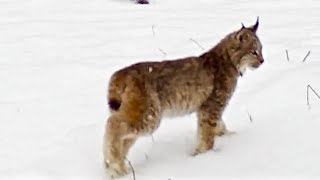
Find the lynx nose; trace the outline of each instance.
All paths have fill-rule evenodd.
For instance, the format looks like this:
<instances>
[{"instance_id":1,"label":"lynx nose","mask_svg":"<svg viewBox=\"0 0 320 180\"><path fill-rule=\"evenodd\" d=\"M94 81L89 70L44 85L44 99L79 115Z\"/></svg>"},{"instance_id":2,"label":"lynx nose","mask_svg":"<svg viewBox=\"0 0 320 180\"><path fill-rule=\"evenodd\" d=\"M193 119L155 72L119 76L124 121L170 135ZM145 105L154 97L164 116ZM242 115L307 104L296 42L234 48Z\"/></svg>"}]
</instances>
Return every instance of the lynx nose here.
<instances>
[{"instance_id":1,"label":"lynx nose","mask_svg":"<svg viewBox=\"0 0 320 180\"><path fill-rule=\"evenodd\" d=\"M263 64L264 63L264 59L260 59L260 63Z\"/></svg>"}]
</instances>

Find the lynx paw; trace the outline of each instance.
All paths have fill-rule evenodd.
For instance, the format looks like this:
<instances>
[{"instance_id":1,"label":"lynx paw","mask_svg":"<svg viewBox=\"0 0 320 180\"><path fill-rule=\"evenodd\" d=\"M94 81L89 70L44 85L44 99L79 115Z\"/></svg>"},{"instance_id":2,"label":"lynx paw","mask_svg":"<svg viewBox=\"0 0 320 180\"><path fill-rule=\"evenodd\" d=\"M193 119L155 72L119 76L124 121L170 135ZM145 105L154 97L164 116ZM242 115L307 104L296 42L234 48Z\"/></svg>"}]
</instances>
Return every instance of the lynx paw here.
<instances>
[{"instance_id":1,"label":"lynx paw","mask_svg":"<svg viewBox=\"0 0 320 180\"><path fill-rule=\"evenodd\" d=\"M218 136L219 136L228 135L226 136L236 134L236 132L234 131L230 131L226 129L223 131L221 131L216 134Z\"/></svg>"},{"instance_id":2,"label":"lynx paw","mask_svg":"<svg viewBox=\"0 0 320 180\"><path fill-rule=\"evenodd\" d=\"M215 135L219 136L228 135L234 134L236 132L230 131L226 128L226 127L225 123L223 121L219 121L219 123L218 123Z\"/></svg>"},{"instance_id":3,"label":"lynx paw","mask_svg":"<svg viewBox=\"0 0 320 180\"><path fill-rule=\"evenodd\" d=\"M124 176L128 174L129 172L128 170L124 165L122 166L118 164L105 162L106 171L108 176L112 179Z\"/></svg>"},{"instance_id":4,"label":"lynx paw","mask_svg":"<svg viewBox=\"0 0 320 180\"><path fill-rule=\"evenodd\" d=\"M196 148L191 155L192 156L197 156L197 155L205 153L212 149L213 148Z\"/></svg>"},{"instance_id":5,"label":"lynx paw","mask_svg":"<svg viewBox=\"0 0 320 180\"><path fill-rule=\"evenodd\" d=\"M191 154L191 156L196 156L201 153L197 150L194 150Z\"/></svg>"}]
</instances>

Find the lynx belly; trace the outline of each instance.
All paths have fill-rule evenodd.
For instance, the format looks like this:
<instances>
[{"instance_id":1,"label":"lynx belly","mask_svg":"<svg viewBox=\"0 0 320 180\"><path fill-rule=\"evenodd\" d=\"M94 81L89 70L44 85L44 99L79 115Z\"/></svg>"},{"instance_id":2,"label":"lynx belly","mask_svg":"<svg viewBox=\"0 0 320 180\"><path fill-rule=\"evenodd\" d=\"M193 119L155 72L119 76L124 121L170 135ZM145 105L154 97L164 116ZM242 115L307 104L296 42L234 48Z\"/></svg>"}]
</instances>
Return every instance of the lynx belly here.
<instances>
[{"instance_id":1,"label":"lynx belly","mask_svg":"<svg viewBox=\"0 0 320 180\"><path fill-rule=\"evenodd\" d=\"M171 93L163 99L162 100L162 108L163 116L168 117L174 117L189 114L198 110L198 109L208 97L211 94L212 90L212 86L208 86L210 87L196 88L178 88L172 93Z\"/></svg>"}]
</instances>

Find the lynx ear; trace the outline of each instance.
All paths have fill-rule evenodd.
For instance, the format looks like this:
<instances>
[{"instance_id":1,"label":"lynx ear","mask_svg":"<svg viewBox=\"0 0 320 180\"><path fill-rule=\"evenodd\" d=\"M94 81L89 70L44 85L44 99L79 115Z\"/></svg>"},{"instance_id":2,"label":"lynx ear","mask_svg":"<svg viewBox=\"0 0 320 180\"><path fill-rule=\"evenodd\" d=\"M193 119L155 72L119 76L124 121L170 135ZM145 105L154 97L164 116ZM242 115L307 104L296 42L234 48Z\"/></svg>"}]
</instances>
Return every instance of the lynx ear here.
<instances>
[{"instance_id":1,"label":"lynx ear","mask_svg":"<svg viewBox=\"0 0 320 180\"><path fill-rule=\"evenodd\" d=\"M237 40L238 39L241 43L243 40L243 30L246 29L246 28L242 22L241 24L242 26L240 30L239 29L235 36Z\"/></svg>"},{"instance_id":2,"label":"lynx ear","mask_svg":"<svg viewBox=\"0 0 320 180\"><path fill-rule=\"evenodd\" d=\"M256 23L252 26L247 29L249 29L253 32L256 33L257 30L259 25L259 17L257 17Z\"/></svg>"}]
</instances>

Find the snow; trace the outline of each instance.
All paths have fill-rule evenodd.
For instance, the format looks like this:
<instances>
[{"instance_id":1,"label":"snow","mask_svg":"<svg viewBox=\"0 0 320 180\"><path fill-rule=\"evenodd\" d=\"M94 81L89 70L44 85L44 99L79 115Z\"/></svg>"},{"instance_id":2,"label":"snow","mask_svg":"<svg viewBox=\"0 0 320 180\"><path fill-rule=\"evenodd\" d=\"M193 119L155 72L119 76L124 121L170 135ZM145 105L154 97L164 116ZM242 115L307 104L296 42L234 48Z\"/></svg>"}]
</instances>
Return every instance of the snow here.
<instances>
[{"instance_id":1,"label":"snow","mask_svg":"<svg viewBox=\"0 0 320 180\"><path fill-rule=\"evenodd\" d=\"M196 119L194 114L173 119L164 119L159 130L151 137L142 137L133 147L128 158L134 167L137 180L228 179L320 179L320 146L318 139L320 135L320 100L310 92L310 108L306 104L307 84L320 93L320 48L320 2L311 0L263 0L259 1L193 0L184 1L172 0L151 0L149 5L138 5L129 0L24 0L0 0L0 171L0 179L107 179L102 163L102 139L105 121L108 116L105 96L108 80L112 73L120 68L139 61L171 59L199 54L209 49L227 34L241 27L241 21L246 25L254 24L257 16L261 17L258 33L264 47L265 64L255 71L248 71L240 81L237 89L223 117L230 130L236 131L236 134L217 138L214 150L195 157L190 156L195 144ZM301 62L309 50L311 51L305 62ZM131 174L119 179L133 179ZM289 54L289 62L286 57L286 48ZM248 113L253 117L251 122Z\"/></svg>"}]
</instances>

